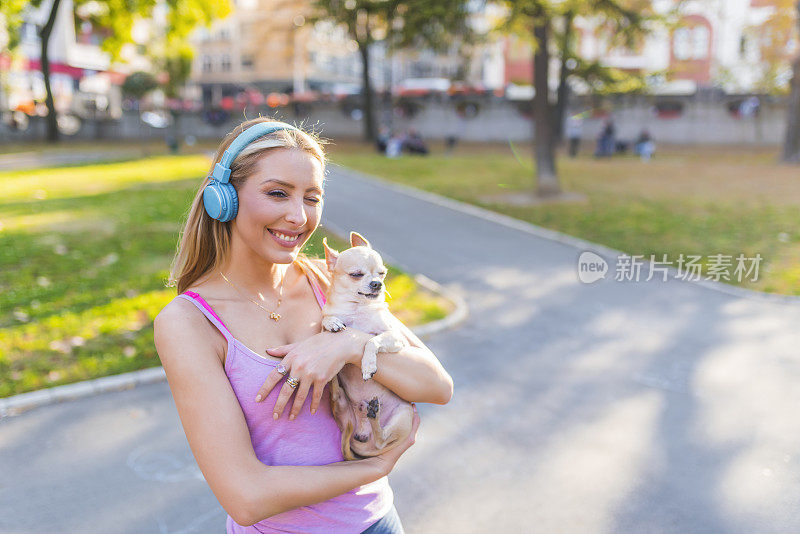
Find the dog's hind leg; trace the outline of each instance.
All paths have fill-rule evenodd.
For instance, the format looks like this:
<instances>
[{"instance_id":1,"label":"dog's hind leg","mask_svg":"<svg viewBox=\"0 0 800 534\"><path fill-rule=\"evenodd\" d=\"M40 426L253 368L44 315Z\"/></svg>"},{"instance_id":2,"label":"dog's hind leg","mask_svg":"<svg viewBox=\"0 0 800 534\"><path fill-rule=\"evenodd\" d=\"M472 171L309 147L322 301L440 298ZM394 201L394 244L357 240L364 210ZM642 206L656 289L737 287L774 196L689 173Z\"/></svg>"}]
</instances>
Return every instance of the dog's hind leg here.
<instances>
[{"instance_id":1,"label":"dog's hind leg","mask_svg":"<svg viewBox=\"0 0 800 534\"><path fill-rule=\"evenodd\" d=\"M349 461L358 459L352 451L350 444L350 441L354 431L354 427L349 420L345 425L345 429L343 429L341 437L341 443L343 454L344 459Z\"/></svg>"},{"instance_id":2,"label":"dog's hind leg","mask_svg":"<svg viewBox=\"0 0 800 534\"><path fill-rule=\"evenodd\" d=\"M344 460L353 460L358 459L351 450L350 441L355 429L354 420L355 416L352 412L352 408L344 390L340 385L338 376L335 376L330 383L331 389L331 406L334 417L341 431L341 444Z\"/></svg>"},{"instance_id":3,"label":"dog's hind leg","mask_svg":"<svg viewBox=\"0 0 800 534\"><path fill-rule=\"evenodd\" d=\"M385 426L381 427L380 420L380 400L376 397L370 401L367 415L369 423L372 427L375 446L383 452L392 448L403 438L405 438L411 431L413 420L413 408L407 404L402 404L397 407Z\"/></svg>"}]
</instances>

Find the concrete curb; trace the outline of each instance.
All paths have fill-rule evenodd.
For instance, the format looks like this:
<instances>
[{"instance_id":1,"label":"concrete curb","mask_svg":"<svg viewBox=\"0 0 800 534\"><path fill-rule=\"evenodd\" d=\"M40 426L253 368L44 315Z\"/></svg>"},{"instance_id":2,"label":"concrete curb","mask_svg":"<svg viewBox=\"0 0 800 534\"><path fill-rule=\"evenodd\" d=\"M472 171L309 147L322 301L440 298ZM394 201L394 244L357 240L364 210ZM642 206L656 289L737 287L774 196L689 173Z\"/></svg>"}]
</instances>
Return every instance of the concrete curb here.
<instances>
[{"instance_id":1,"label":"concrete curb","mask_svg":"<svg viewBox=\"0 0 800 534\"><path fill-rule=\"evenodd\" d=\"M386 187L415 198L436 204L440 206L487 220L501 225L585 251L592 251L602 256L607 260L612 257L617 257L626 253L553 230L538 226L531 223L470 204L394 182L345 167L331 163L329 165L363 180L379 182ZM800 296L765 293L710 280L686 280L679 277L677 269L669 266L670 277L680 282L694 284L710 290L749 300L795 306L800 304ZM578 255L576 253L576 274ZM642 263L649 264L649 260Z\"/></svg>"},{"instance_id":2,"label":"concrete curb","mask_svg":"<svg viewBox=\"0 0 800 534\"><path fill-rule=\"evenodd\" d=\"M424 324L412 329L413 333L419 337L425 337L446 330L453 328L465 320L468 315L468 307L464 299L453 291L445 288L423 275L419 274L414 277L419 285L432 292L437 293L444 298L448 299L454 304L455 308L449 315L439 320Z\"/></svg>"},{"instance_id":3,"label":"concrete curb","mask_svg":"<svg viewBox=\"0 0 800 534\"><path fill-rule=\"evenodd\" d=\"M102 393L130 389L140 385L166 381L166 376L162 366L146 369L33 391L0 399L0 419L16 415L38 407L77 399ZM423 337L454 327L468 317L467 306L463 298L422 275L418 275L414 278L421 286L453 302L455 309L447 317L412 329L416 336Z\"/></svg>"},{"instance_id":4,"label":"concrete curb","mask_svg":"<svg viewBox=\"0 0 800 534\"><path fill-rule=\"evenodd\" d=\"M163 368L159 366L142 370L110 376L34 391L0 399L0 418L19 414L33 408L50 404L72 400L106 392L130 389L139 385L163 381L166 377Z\"/></svg>"}]
</instances>

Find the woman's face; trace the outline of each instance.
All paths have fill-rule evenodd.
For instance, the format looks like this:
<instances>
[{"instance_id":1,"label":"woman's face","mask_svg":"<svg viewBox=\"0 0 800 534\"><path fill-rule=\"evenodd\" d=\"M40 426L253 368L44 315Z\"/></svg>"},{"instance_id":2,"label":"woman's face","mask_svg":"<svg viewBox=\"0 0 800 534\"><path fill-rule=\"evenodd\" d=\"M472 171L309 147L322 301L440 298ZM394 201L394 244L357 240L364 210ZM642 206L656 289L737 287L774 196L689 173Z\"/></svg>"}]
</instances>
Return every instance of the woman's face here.
<instances>
[{"instance_id":1,"label":"woman's face","mask_svg":"<svg viewBox=\"0 0 800 534\"><path fill-rule=\"evenodd\" d=\"M236 217L232 222L232 233L257 255L269 262L284 264L293 262L300 251L320 222L323 202L322 195L323 169L320 161L301 149L289 148L271 150L259 158L254 171L237 191L239 199L239 209Z\"/></svg>"}]
</instances>

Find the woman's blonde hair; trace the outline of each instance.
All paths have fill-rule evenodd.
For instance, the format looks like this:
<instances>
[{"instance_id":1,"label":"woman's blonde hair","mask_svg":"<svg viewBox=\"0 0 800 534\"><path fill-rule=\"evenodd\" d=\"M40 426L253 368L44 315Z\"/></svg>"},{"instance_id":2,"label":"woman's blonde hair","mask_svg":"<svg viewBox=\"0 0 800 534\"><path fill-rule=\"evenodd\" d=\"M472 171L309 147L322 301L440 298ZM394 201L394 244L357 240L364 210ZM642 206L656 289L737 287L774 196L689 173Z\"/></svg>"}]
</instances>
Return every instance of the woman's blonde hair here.
<instances>
[{"instance_id":1,"label":"woman's blonde hair","mask_svg":"<svg viewBox=\"0 0 800 534\"><path fill-rule=\"evenodd\" d=\"M265 122L273 122L271 118L259 117L242 123L227 134L217 149L208 174L203 180L195 196L182 229L176 254L172 263L168 286L177 288L177 293L182 293L204 275L219 268L231 248L231 228L229 223L219 221L210 217L205 210L203 202L203 191L210 182L213 170L228 147L239 134L255 124ZM257 162L262 155L276 149L293 148L304 150L320 161L324 173L326 160L320 141L316 135L297 130L279 130L259 138L245 147L231 164L230 182L238 191L248 177L254 170ZM306 254L300 253L294 261L305 273L312 272L326 290L329 283L326 274Z\"/></svg>"}]
</instances>

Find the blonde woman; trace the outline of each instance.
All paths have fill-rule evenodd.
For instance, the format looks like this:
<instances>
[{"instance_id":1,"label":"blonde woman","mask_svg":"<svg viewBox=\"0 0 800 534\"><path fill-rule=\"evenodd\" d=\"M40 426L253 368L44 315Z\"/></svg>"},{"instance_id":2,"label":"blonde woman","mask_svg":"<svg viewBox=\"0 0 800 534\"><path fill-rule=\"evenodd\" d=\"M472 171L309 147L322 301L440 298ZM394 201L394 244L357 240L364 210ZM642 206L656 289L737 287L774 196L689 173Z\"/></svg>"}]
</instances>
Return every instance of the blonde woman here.
<instances>
[{"instance_id":1,"label":"blonde woman","mask_svg":"<svg viewBox=\"0 0 800 534\"><path fill-rule=\"evenodd\" d=\"M260 117L241 124L226 136L218 149L209 176L203 181L192 203L170 276L180 294L155 317L155 341L187 439L204 477L228 515L227 533L303 532L308 533L403 533L387 478L401 454L413 444L420 417L415 416L413 431L407 441L379 457L345 462L341 451L341 434L331 414L328 383L347 362L359 362L368 334L350 329L339 333L320 332L321 308L329 281L324 261L306 257L299 252L319 225L323 206L325 154L314 136L288 125ZM372 377L409 402L447 403L452 395L453 381L430 350L406 329L411 347L392 355L379 354L379 371ZM263 400L255 398L263 383L278 382Z\"/></svg>"}]
</instances>

